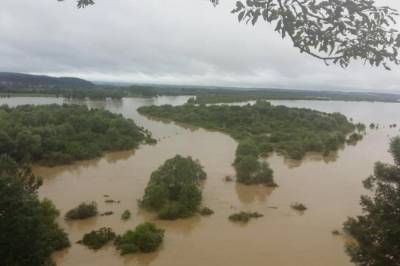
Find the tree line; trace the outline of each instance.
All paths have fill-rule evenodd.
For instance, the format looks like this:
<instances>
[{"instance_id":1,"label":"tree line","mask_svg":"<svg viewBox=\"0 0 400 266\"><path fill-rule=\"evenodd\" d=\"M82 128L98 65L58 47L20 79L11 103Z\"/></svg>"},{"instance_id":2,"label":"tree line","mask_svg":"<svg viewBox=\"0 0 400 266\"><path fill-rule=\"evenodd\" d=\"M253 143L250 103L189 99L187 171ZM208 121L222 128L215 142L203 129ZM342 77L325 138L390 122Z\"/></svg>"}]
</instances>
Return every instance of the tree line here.
<instances>
[{"instance_id":1,"label":"tree line","mask_svg":"<svg viewBox=\"0 0 400 266\"><path fill-rule=\"evenodd\" d=\"M101 156L106 151L123 150L135 148L142 142L154 142L149 132L139 127L131 120L105 110L93 109L89 110L86 106L76 105L50 105L40 106L26 105L12 108L5 106L0 106L0 154L8 155L18 163L22 162L37 163L49 165L67 164L77 160L90 159Z\"/></svg>"}]
</instances>

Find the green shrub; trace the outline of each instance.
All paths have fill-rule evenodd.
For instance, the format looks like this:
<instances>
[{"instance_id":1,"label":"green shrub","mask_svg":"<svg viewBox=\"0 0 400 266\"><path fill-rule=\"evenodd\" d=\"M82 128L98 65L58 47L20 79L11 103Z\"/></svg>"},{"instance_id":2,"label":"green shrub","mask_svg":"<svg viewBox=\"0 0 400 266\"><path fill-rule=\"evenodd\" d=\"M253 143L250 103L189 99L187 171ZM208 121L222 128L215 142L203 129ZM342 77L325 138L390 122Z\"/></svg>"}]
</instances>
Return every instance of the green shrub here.
<instances>
[{"instance_id":1,"label":"green shrub","mask_svg":"<svg viewBox=\"0 0 400 266\"><path fill-rule=\"evenodd\" d=\"M157 228L153 223L146 222L137 226L134 231L129 230L124 235L116 237L115 244L116 248L121 251L121 255L132 253L141 252L146 253L154 251L160 246L163 241L164 235L164 230Z\"/></svg>"},{"instance_id":2,"label":"green shrub","mask_svg":"<svg viewBox=\"0 0 400 266\"><path fill-rule=\"evenodd\" d=\"M199 210L199 214L203 216L209 216L215 213L214 212L214 211L207 207L204 207Z\"/></svg>"},{"instance_id":3,"label":"green shrub","mask_svg":"<svg viewBox=\"0 0 400 266\"><path fill-rule=\"evenodd\" d=\"M234 165L237 173L237 181L244 184L248 185L255 184L264 184L270 186L276 186L273 177L273 171L270 167L266 162L259 162L255 156L245 156L241 157L237 157L237 160Z\"/></svg>"},{"instance_id":4,"label":"green shrub","mask_svg":"<svg viewBox=\"0 0 400 266\"><path fill-rule=\"evenodd\" d=\"M131 212L128 210L126 210L122 213L121 218L122 220L126 220L130 219L131 215Z\"/></svg>"},{"instance_id":5,"label":"green shrub","mask_svg":"<svg viewBox=\"0 0 400 266\"><path fill-rule=\"evenodd\" d=\"M347 144L353 145L357 143L359 141L363 139L363 135L362 135L358 133L352 133L346 141Z\"/></svg>"},{"instance_id":6,"label":"green shrub","mask_svg":"<svg viewBox=\"0 0 400 266\"><path fill-rule=\"evenodd\" d=\"M111 228L106 228L104 227L97 230L91 231L91 232L84 235L82 241L81 239L78 243L82 244L92 249L96 250L101 248L110 241L115 239L116 235L112 230Z\"/></svg>"},{"instance_id":7,"label":"green shrub","mask_svg":"<svg viewBox=\"0 0 400 266\"><path fill-rule=\"evenodd\" d=\"M96 216L98 213L97 209L97 205L95 202L87 203L83 202L85 203L82 203L75 208L70 210L66 213L65 218L69 220L84 219Z\"/></svg>"},{"instance_id":8,"label":"green shrub","mask_svg":"<svg viewBox=\"0 0 400 266\"><path fill-rule=\"evenodd\" d=\"M246 223L252 218L258 218L263 217L263 215L259 213L255 212L245 212L241 211L241 212L233 214L228 217L232 222L241 222Z\"/></svg>"}]
</instances>

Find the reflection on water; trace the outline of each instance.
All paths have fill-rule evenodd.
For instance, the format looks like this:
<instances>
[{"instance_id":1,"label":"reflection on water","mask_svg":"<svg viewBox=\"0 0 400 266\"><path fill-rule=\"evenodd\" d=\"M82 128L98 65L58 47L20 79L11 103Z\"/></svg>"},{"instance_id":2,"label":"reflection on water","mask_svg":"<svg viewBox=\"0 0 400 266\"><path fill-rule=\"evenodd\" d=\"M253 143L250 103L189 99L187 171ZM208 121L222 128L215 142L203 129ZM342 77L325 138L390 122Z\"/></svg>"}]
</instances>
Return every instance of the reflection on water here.
<instances>
[{"instance_id":1,"label":"reflection on water","mask_svg":"<svg viewBox=\"0 0 400 266\"><path fill-rule=\"evenodd\" d=\"M260 185L250 186L237 183L236 182L235 187L239 200L244 204L250 204L254 202L262 203L266 203L268 198L276 188L272 187L268 187L263 185Z\"/></svg>"},{"instance_id":2,"label":"reflection on water","mask_svg":"<svg viewBox=\"0 0 400 266\"><path fill-rule=\"evenodd\" d=\"M400 124L400 105L391 103L364 103L300 101L273 101L274 104L312 108L328 112L341 112L359 122L367 124L373 122L381 125L379 130L368 130L364 139L355 146L347 146L328 157L310 153L301 163L285 159L275 153L266 159L272 166L279 187L273 189L262 186L246 186L224 181L225 176L235 174L232 165L237 143L227 135L196 128L186 128L174 123L166 123L141 116L135 110L140 106L150 104L183 104L188 97L163 97L147 99L126 98L119 101L78 101L59 98L0 98L0 104L6 103L12 106L23 104L77 103L86 104L92 108L104 108L133 119L137 124L150 130L159 142L152 146L144 145L135 151L115 152L98 159L55 168L35 167L34 171L46 179L39 192L40 197L47 197L54 201L63 214L83 201L97 201L100 212L111 210L115 214L71 223L60 217L59 222L68 233L73 244L80 239L83 234L103 226L112 227L117 233L121 233L146 220L153 221L166 230L165 241L161 250L155 253L121 257L112 246L94 252L76 243L71 248L53 255L58 265L92 265L107 266L111 265L198 266L242 265L317 266L352 266L344 251L342 238L332 236L331 230L340 229L345 218L360 213L359 198L364 191L360 182L372 172L373 164L376 160L391 161L387 151L390 137L398 135L398 129L387 127L391 123ZM207 180L204 184L203 205L215 210L215 214L209 217L194 217L189 219L173 221L159 221L151 214L139 211L136 201L141 198L152 171L175 154L189 155L201 161L208 175ZM253 220L245 226L239 226L230 222L226 217L240 210L261 212L265 217ZM309 209L300 214L289 207L294 201L304 203ZM123 222L119 217L126 208L132 212L132 219ZM103 194L109 194L111 199L120 200L120 204L105 204Z\"/></svg>"}]
</instances>

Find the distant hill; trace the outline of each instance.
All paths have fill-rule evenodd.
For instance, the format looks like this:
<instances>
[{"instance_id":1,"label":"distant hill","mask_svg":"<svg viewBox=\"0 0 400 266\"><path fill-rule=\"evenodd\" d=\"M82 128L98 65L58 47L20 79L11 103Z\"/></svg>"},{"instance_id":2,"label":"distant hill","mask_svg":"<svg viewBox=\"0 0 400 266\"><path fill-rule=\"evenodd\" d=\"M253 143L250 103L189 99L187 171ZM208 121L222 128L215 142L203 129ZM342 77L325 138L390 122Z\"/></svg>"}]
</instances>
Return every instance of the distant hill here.
<instances>
[{"instance_id":1,"label":"distant hill","mask_svg":"<svg viewBox=\"0 0 400 266\"><path fill-rule=\"evenodd\" d=\"M76 78L70 77L53 77L42 75L35 75L18 73L0 72L0 86L5 87L94 87L94 84L90 82L83 79Z\"/></svg>"}]
</instances>

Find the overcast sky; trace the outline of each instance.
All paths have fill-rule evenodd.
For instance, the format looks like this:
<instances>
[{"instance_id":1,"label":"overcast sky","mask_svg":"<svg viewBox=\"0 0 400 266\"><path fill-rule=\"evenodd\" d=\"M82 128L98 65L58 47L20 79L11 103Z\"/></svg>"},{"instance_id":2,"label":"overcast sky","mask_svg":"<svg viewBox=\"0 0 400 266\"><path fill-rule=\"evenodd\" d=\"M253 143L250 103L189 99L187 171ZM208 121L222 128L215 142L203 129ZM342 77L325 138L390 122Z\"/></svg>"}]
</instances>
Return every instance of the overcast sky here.
<instances>
[{"instance_id":1,"label":"overcast sky","mask_svg":"<svg viewBox=\"0 0 400 266\"><path fill-rule=\"evenodd\" d=\"M400 66L394 67L392 71L365 66L360 63L353 63L348 69L342 69L336 66L327 66L321 61L299 53L288 40L282 40L269 24L261 22L254 27L238 23L236 17L230 13L235 1L229 0L221 0L221 4L215 8L206 0L96 0L95 6L80 10L76 9L74 0L59 2L55 0L1 0L0 9L0 71L48 74L58 76L64 75L80 77L95 81L120 81L140 83L159 83L197 85L272 87L302 89L357 89L387 91L392 90L400 91ZM400 0L378 0L377 3L385 3L400 9Z\"/></svg>"}]
</instances>

